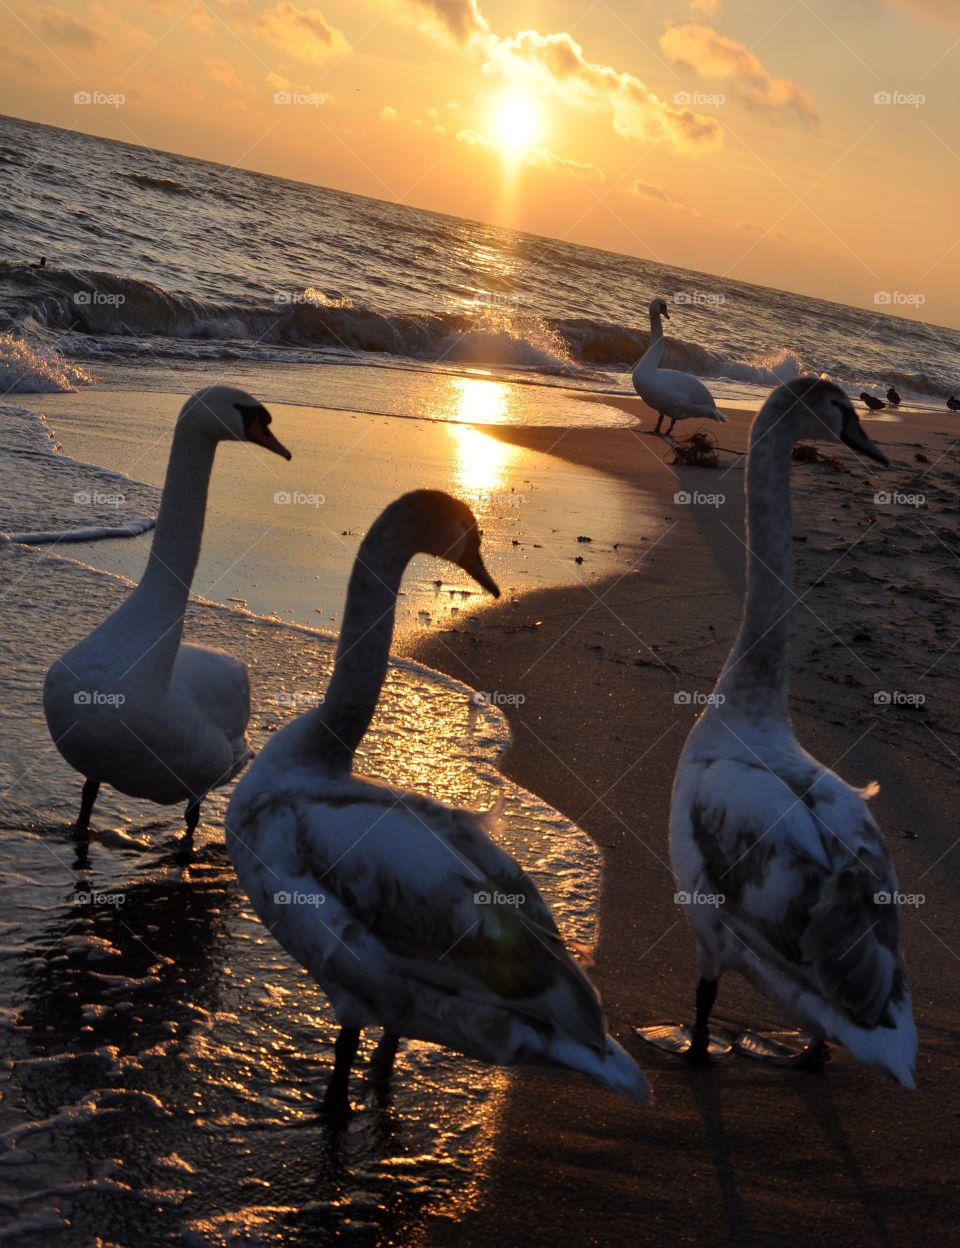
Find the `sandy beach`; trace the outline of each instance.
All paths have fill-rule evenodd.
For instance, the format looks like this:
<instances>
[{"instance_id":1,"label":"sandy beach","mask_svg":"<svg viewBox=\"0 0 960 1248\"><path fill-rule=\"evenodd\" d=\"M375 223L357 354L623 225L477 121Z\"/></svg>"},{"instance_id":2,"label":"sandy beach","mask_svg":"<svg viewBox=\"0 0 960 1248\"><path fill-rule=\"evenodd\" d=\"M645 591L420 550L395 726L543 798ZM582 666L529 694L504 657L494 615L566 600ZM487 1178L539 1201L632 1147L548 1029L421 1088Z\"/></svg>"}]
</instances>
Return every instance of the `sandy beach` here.
<instances>
[{"instance_id":1,"label":"sandy beach","mask_svg":"<svg viewBox=\"0 0 960 1248\"><path fill-rule=\"evenodd\" d=\"M47 1192L53 1167L63 1165L77 1189L77 1225L99 1226L100 1169L109 1162L109 1098L124 1097L126 1188L109 1195L122 1219L149 1192L163 1224L223 1245L252 1224L302 1243L366 1216L399 1243L682 1244L926 1244L955 1213L958 1128L955 983L960 937L953 791L958 746L955 539L948 519L958 511L956 441L947 416L869 425L893 464L868 476L841 447L820 446L831 462L794 464L797 609L792 652L794 716L800 740L851 783L881 782L874 806L906 891L924 899L903 911L904 942L922 1044L914 1095L836 1051L825 1078L729 1061L704 1073L672 1061L631 1034L636 1024L690 1019L695 976L693 941L674 899L666 833L673 768L700 699L710 691L738 625L743 565L742 454L752 413L730 407L716 469L681 469L636 400L592 396L594 420L609 402L643 422L625 427L457 426L275 405L277 424L297 449L290 489L328 489L329 510L273 505L277 479L252 456L223 454L187 632L245 656L254 677L254 745L314 700L329 674L331 639L307 628L322 600L335 628L346 570L369 513L423 472L470 498L483 521L488 558L506 592L500 605L481 604L428 560L413 572L395 650L464 684L397 667L362 758L363 769L480 808L507 796L505 843L542 883L569 938L596 947L595 975L613 1031L651 1076L658 1105L643 1111L566 1072L499 1072L425 1045L406 1046L389 1106L360 1090L351 1164L342 1172L311 1113L334 1033L328 1009L312 994L301 1004L303 973L260 931L223 856L223 792L207 803L197 864L185 872L174 857L180 815L105 792L90 856L74 855L68 834L77 781L50 748L36 694L47 662L124 594L124 583L72 561L76 554L136 579L151 537L62 548L0 547L9 620L3 700L7 713L5 844L10 863L7 979L2 980L14 1067L0 1126L43 1215L36 1234L63 1235ZM153 515L175 395L151 396L158 441L144 456L124 391L31 399L49 425L26 413L4 421L2 505L6 529L73 528ZM784 1021L739 979L726 978L715 1010L718 1028L781 1027ZM277 542L260 561L248 612L221 577L258 524ZM197 1165L219 1131L231 1130L237 1148L215 1193ZM263 1130L310 1144L285 1178L282 1149L244 1149ZM363 454L343 460L328 486L317 474L370 421ZM413 463L403 478L368 472L371 451ZM77 901L97 891L126 898L119 912ZM57 1071L55 1104L39 1095L38 1070ZM90 1106L68 1130L58 1106ZM254 1199L264 1181L278 1193L269 1209ZM263 618L268 602L289 603L278 619ZM418 1187L409 1201L396 1166ZM189 1164L169 1183L172 1156ZM469 690L488 695L479 713Z\"/></svg>"},{"instance_id":2,"label":"sandy beach","mask_svg":"<svg viewBox=\"0 0 960 1248\"><path fill-rule=\"evenodd\" d=\"M924 895L924 903L903 911L904 942L921 1045L915 1094L835 1051L826 1077L759 1067L737 1057L707 1071L689 1069L630 1036L637 1023L690 1020L696 972L692 937L673 898L666 834L672 776L696 708L675 698L709 692L737 629L743 570L742 460L724 452L719 470L669 468L664 442L636 430L500 430L495 435L627 479L656 496L659 519L649 532L623 534L648 541L636 565L601 583L530 595L490 613L481 640L448 628L416 647L415 656L476 686L524 694L525 702L506 708L515 739L502 769L579 823L602 850L605 863L596 976L613 1031L645 1067L657 1089L658 1107L643 1113L576 1080L530 1071L513 1076L496 1154L474 1218L435 1243L715 1245L921 1245L941 1235L960 1213L955 1161L960 1140L955 990L960 941L955 803L958 721L951 685L958 675L956 545L957 444L950 416L867 426L891 458L891 469L868 476L839 448L843 472L818 464L794 465L797 589L809 609L795 611L792 648L794 722L800 741L851 783L881 782L874 808L906 892ZM783 1027L784 1021L738 977L723 980L714 1017L720 1028ZM737 414L717 430L720 446L743 450L750 420ZM877 491L925 496L925 506L873 502ZM675 504L677 491L726 496L720 505ZM923 693L919 708L896 695Z\"/></svg>"}]
</instances>

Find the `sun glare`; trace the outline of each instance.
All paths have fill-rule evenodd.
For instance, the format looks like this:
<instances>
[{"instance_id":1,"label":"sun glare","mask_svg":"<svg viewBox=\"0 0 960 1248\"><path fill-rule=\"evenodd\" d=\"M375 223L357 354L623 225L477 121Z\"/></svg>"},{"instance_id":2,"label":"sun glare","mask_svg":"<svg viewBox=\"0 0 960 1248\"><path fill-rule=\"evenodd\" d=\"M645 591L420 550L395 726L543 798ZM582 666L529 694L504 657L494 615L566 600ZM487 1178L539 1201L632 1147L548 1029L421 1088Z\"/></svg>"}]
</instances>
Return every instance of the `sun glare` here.
<instances>
[{"instance_id":1,"label":"sun glare","mask_svg":"<svg viewBox=\"0 0 960 1248\"><path fill-rule=\"evenodd\" d=\"M519 153L529 148L538 135L539 129L539 121L536 110L532 102L526 95L513 94L504 98L498 107L495 119L496 132L502 145L507 151Z\"/></svg>"}]
</instances>

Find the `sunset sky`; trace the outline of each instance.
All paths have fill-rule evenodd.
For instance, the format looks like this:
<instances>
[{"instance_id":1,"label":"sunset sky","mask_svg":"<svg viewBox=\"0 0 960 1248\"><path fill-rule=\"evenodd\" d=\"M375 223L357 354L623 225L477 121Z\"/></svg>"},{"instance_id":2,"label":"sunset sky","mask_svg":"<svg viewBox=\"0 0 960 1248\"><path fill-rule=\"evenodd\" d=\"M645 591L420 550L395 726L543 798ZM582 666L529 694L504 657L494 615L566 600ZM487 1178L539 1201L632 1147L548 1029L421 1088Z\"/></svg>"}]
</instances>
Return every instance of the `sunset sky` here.
<instances>
[{"instance_id":1,"label":"sunset sky","mask_svg":"<svg viewBox=\"0 0 960 1248\"><path fill-rule=\"evenodd\" d=\"M602 247L872 308L880 290L900 296L892 312L959 325L960 135L956 122L960 55L960 4L955 0L557 0L535 3L477 0L205 0L69 0L61 4L0 0L0 112Z\"/></svg>"}]
</instances>

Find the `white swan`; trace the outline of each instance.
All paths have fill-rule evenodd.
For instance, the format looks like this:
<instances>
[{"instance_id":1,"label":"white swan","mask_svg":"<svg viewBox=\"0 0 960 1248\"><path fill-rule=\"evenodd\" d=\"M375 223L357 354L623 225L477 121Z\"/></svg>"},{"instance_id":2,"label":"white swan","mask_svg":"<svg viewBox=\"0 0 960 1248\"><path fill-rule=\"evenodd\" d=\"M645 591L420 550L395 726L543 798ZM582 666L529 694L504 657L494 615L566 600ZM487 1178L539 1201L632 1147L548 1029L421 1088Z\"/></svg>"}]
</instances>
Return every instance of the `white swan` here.
<instances>
[{"instance_id":1,"label":"white swan","mask_svg":"<svg viewBox=\"0 0 960 1248\"><path fill-rule=\"evenodd\" d=\"M722 972L736 969L813 1037L810 1045L792 1058L760 1037L744 1036L736 1047L747 1054L819 1068L825 1055L824 1040L836 1040L860 1060L887 1071L911 1089L917 1041L899 942L898 880L866 800L876 789L855 790L806 752L793 735L788 706L788 620L796 595L792 586L791 451L797 438L837 437L855 452L885 464L887 460L863 430L847 396L830 383L806 377L774 390L752 426L747 471L747 589L742 625L709 705L689 735L677 769L671 809L671 856L685 914L698 940L700 974L694 1030L671 1028L639 1029L651 1041L701 1060L711 1055L708 1020Z\"/></svg>"},{"instance_id":2,"label":"white swan","mask_svg":"<svg viewBox=\"0 0 960 1248\"><path fill-rule=\"evenodd\" d=\"M661 316L669 319L668 306L662 298L654 298L649 305L651 336L647 350L632 370L632 378L635 389L642 399L659 414L654 432L659 434L664 416L671 422L666 432L670 434L677 420L692 418L725 421L727 417L717 409L715 402L706 386L697 378L689 374L659 367L664 341Z\"/></svg>"},{"instance_id":3,"label":"white swan","mask_svg":"<svg viewBox=\"0 0 960 1248\"><path fill-rule=\"evenodd\" d=\"M635 1063L607 1033L597 993L564 946L553 919L531 879L491 838L493 819L352 775L353 757L376 708L388 662L398 588L407 562L420 551L451 560L496 597L500 593L483 564L475 518L467 506L441 492L421 490L401 497L382 513L361 544L350 580L337 658L323 705L302 715L271 739L232 795L226 822L228 852L256 912L284 948L308 970L331 1001L340 1026L324 1110L338 1120L347 1113L349 1075L363 1027L384 1028L372 1065L379 1077L389 1075L400 1036L433 1042L492 1063L544 1062L572 1067L642 1102L650 1099L649 1085Z\"/></svg>"},{"instance_id":4,"label":"white swan","mask_svg":"<svg viewBox=\"0 0 960 1248\"><path fill-rule=\"evenodd\" d=\"M187 836L191 836L199 820L200 804L208 791L231 780L250 757L244 734L249 717L249 688L245 664L223 651L181 643L184 614L200 550L209 481L219 441L252 441L289 459L290 454L268 429L272 418L265 408L242 390L217 385L199 392L186 402L177 420L150 556L140 584L111 616L49 668L42 697L49 730L59 753L85 778L77 829L86 830L101 782L126 794L164 804L186 802Z\"/></svg>"}]
</instances>

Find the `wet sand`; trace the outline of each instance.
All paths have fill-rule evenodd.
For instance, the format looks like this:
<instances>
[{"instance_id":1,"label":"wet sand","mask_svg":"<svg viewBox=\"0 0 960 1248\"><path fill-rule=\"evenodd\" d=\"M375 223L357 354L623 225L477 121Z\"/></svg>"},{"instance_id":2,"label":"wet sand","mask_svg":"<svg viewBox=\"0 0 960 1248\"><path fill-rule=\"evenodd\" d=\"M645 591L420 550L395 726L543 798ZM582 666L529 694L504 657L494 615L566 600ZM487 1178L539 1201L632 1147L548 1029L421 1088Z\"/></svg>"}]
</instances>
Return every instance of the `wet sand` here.
<instances>
[{"instance_id":1,"label":"wet sand","mask_svg":"<svg viewBox=\"0 0 960 1248\"><path fill-rule=\"evenodd\" d=\"M719 471L669 468L666 443L638 430L499 430L494 436L598 469L654 493L660 518L645 532L641 518L623 540L647 542L615 578L530 595L488 613L481 639L450 628L418 645L415 656L480 688L524 695L525 702L505 706L515 738L502 769L584 827L603 851L605 866L596 975L613 1031L634 1052L654 1083L659 1105L644 1112L574 1076L525 1070L514 1075L495 1155L481 1192L479 1209L443 1244L630 1245L925 1245L942 1238L960 1219L956 1164L960 1135L957 981L960 959L960 850L955 825L960 734L953 689L959 676L956 514L959 510L957 422L948 415L868 426L893 460L890 470L869 475L839 446L846 473L817 464L794 465L796 581L807 608L795 611L792 648L794 722L800 741L851 783L881 782L873 807L899 871L902 891L924 895L924 903L903 913L904 942L921 1045L915 1094L836 1050L826 1077L757 1066L737 1057L707 1071L688 1069L630 1035L634 1024L691 1018L696 970L692 937L674 900L667 850L668 807L674 767L695 713L694 695L709 692L737 629L743 581L742 460L724 453ZM725 977L714 1015L717 1027L783 1027L784 1021L737 976ZM711 430L733 451L744 448L750 419L744 413ZM925 507L874 502L878 490L926 494ZM674 504L679 489L727 496L720 506ZM922 692L926 700L919 708L897 698Z\"/></svg>"}]
</instances>

